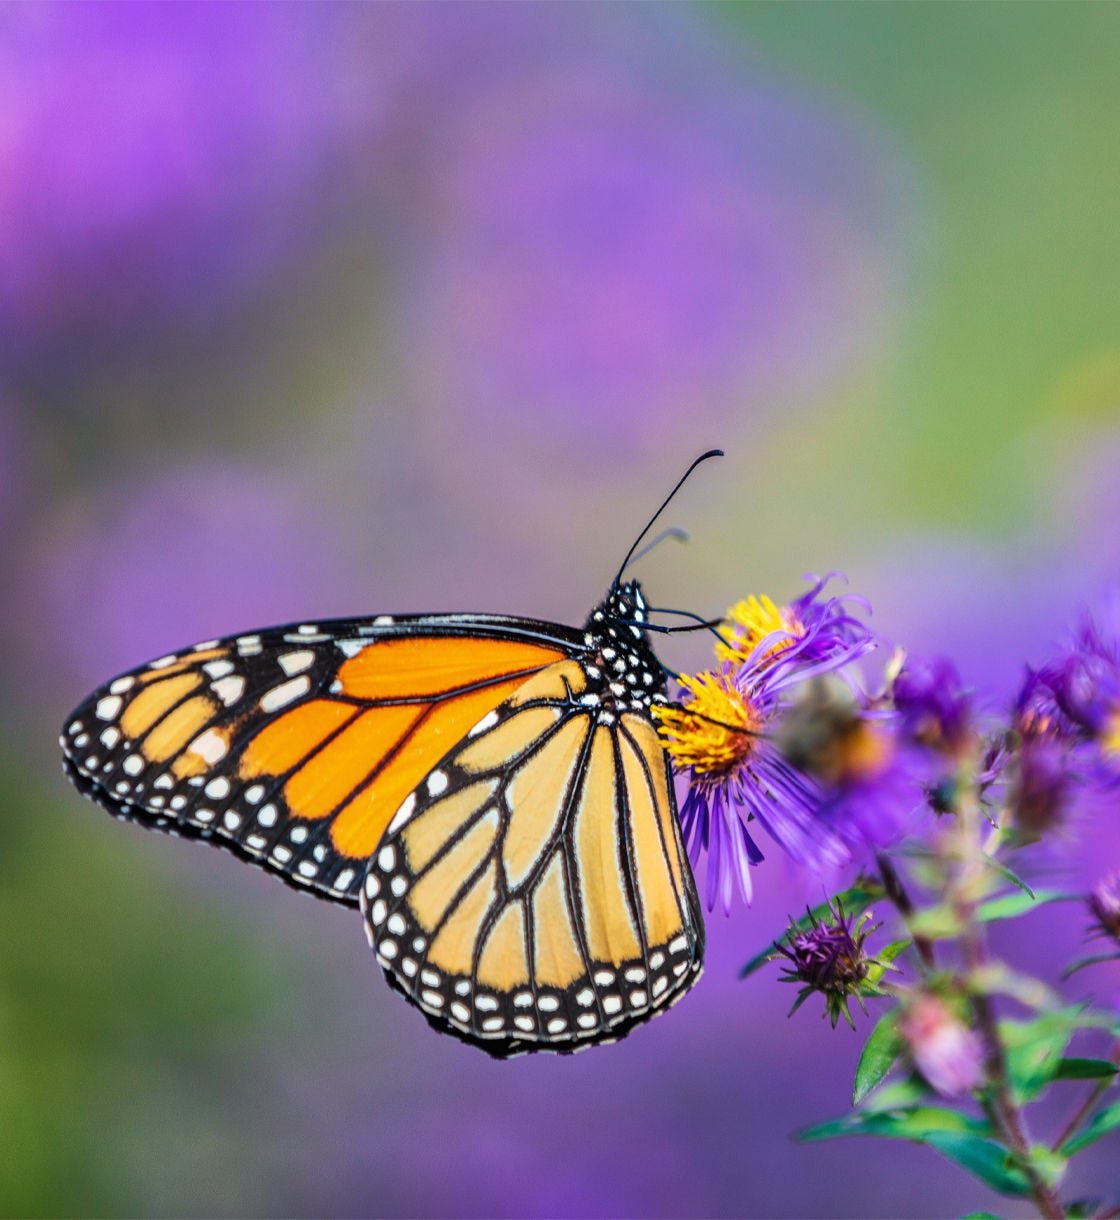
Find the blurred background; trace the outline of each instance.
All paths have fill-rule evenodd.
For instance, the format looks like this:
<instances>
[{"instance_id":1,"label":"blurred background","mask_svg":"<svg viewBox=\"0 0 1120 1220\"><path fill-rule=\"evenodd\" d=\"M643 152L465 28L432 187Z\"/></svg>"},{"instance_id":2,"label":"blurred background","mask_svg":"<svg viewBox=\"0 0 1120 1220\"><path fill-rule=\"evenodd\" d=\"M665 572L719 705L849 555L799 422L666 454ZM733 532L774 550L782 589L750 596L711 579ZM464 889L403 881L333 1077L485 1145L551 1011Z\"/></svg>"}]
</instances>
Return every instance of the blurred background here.
<instances>
[{"instance_id":1,"label":"blurred background","mask_svg":"<svg viewBox=\"0 0 1120 1220\"><path fill-rule=\"evenodd\" d=\"M772 854L757 871L754 909L710 919L708 972L686 1002L618 1046L500 1063L436 1034L380 980L356 915L300 897L222 853L117 826L64 784L54 738L69 707L111 674L198 639L310 616L475 608L580 623L647 517L695 453L717 444L729 455L695 476L670 513L693 541L659 548L637 570L655 600L712 615L751 591L789 599L806 572L842 569L873 604L877 629L919 651L946 650L997 710L1120 558L1119 6L432 6L5 5L0 11L0 608L9 642L0 674L0 1209L8 1214L903 1216L1025 1209L984 1195L929 1150L853 1142L798 1147L790 1133L845 1109L861 1037L823 1024L768 973L741 984L735 973L816 892ZM1086 919L1073 909L1033 928L1032 964L1045 975L1079 946ZM1084 1193L1115 1184L1114 1149L1101 1148L1075 1185ZM661 649L676 667L703 665L706 643L684 636Z\"/></svg>"}]
</instances>

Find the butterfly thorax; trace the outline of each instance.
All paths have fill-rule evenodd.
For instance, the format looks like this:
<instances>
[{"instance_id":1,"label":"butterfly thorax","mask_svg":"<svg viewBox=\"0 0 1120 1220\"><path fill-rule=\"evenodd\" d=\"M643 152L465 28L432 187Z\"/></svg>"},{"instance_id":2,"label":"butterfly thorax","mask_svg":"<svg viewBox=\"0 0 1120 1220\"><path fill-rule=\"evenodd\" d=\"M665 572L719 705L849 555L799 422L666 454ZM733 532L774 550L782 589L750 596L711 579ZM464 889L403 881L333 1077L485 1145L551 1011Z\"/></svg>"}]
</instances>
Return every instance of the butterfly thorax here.
<instances>
[{"instance_id":1,"label":"butterfly thorax","mask_svg":"<svg viewBox=\"0 0 1120 1220\"><path fill-rule=\"evenodd\" d=\"M602 681L596 694L584 697L599 699L606 715L647 709L651 703L663 701L667 692L664 671L648 642L643 624L648 621L648 609L639 582L632 581L612 587L606 598L592 611L584 627L584 642L593 653L584 664L589 679Z\"/></svg>"}]
</instances>

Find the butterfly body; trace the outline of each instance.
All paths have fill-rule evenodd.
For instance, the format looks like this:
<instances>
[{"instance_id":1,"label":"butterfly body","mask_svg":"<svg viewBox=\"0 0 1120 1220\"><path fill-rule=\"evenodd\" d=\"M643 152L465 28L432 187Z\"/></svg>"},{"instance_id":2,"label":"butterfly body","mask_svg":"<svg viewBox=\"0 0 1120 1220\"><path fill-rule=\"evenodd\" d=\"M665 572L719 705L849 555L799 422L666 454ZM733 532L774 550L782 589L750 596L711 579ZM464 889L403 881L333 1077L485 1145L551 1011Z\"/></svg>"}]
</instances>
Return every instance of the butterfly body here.
<instances>
[{"instance_id":1,"label":"butterfly body","mask_svg":"<svg viewBox=\"0 0 1120 1220\"><path fill-rule=\"evenodd\" d=\"M664 673L645 636L646 606L637 582L616 583L580 630L535 620L493 615L423 615L305 623L206 642L123 675L94 692L68 719L61 738L67 773L80 790L119 818L219 845L326 899L361 908L371 944L386 975L436 1026L500 1056L533 1049L569 1050L618 1037L683 995L700 974L704 926L677 822L671 779L649 709L666 696Z\"/></svg>"}]
</instances>

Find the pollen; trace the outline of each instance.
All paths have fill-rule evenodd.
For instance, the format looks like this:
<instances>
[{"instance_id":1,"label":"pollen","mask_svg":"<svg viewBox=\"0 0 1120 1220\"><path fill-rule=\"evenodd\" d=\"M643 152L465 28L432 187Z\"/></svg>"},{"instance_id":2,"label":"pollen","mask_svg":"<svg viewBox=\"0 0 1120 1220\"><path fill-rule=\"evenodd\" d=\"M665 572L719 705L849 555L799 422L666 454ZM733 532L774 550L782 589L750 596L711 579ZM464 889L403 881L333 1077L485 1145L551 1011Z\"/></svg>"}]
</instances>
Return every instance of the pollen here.
<instances>
[{"instance_id":1,"label":"pollen","mask_svg":"<svg viewBox=\"0 0 1120 1220\"><path fill-rule=\"evenodd\" d=\"M1101 749L1108 756L1120 756L1120 710L1113 710L1105 721L1100 740Z\"/></svg>"},{"instance_id":2,"label":"pollen","mask_svg":"<svg viewBox=\"0 0 1120 1220\"><path fill-rule=\"evenodd\" d=\"M715 650L718 659L735 663L746 662L762 639L778 631L788 632L790 638L779 640L766 655L771 657L791 646L796 638L804 634L804 628L788 607L779 607L766 595L752 596L729 607L724 620L724 631L729 641L717 643Z\"/></svg>"},{"instance_id":3,"label":"pollen","mask_svg":"<svg viewBox=\"0 0 1120 1220\"><path fill-rule=\"evenodd\" d=\"M659 722L659 734L663 745L677 769L691 768L696 775L717 779L739 768L753 752L762 719L742 693L735 687L728 674L709 671L693 676L683 675L679 682L686 692L685 702L674 705L654 705L651 710Z\"/></svg>"}]
</instances>

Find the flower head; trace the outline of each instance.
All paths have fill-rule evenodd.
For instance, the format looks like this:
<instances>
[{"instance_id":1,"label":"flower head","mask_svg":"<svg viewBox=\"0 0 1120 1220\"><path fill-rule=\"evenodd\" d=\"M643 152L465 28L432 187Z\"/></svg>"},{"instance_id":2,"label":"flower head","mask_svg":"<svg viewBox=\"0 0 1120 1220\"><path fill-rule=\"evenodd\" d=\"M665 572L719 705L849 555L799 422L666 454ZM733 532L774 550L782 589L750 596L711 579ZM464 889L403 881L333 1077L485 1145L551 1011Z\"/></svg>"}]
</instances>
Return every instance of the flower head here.
<instances>
[{"instance_id":1,"label":"flower head","mask_svg":"<svg viewBox=\"0 0 1120 1220\"><path fill-rule=\"evenodd\" d=\"M963 1022L944 999L930 992L921 992L909 1001L900 1019L900 1029L915 1067L936 1092L947 1097L959 1096L978 1088L983 1082L983 1046L979 1035Z\"/></svg>"},{"instance_id":2,"label":"flower head","mask_svg":"<svg viewBox=\"0 0 1120 1220\"><path fill-rule=\"evenodd\" d=\"M1092 929L1095 934L1109 937L1120 944L1120 870L1111 873L1100 880L1094 888L1088 899L1088 905L1095 922Z\"/></svg>"},{"instance_id":3,"label":"flower head","mask_svg":"<svg viewBox=\"0 0 1120 1220\"><path fill-rule=\"evenodd\" d=\"M1014 761L1008 802L1016 826L1029 838L1037 838L1061 821L1071 796L1073 783L1070 749L1053 734L1039 733L1024 736Z\"/></svg>"},{"instance_id":4,"label":"flower head","mask_svg":"<svg viewBox=\"0 0 1120 1220\"><path fill-rule=\"evenodd\" d=\"M972 696L963 686L954 664L945 657L937 657L926 660L908 657L894 680L891 689L894 705L901 717L903 732L916 742L954 759L959 759L971 745L974 735Z\"/></svg>"},{"instance_id":5,"label":"flower head","mask_svg":"<svg viewBox=\"0 0 1120 1220\"><path fill-rule=\"evenodd\" d=\"M721 669L681 679L681 703L655 709L664 745L677 769L688 773L690 786L681 810L682 829L694 866L705 849L708 854L706 898L710 909L718 898L728 912L735 888L748 903L752 893L750 867L764 858L751 830L761 828L797 862L819 868L846 863L857 845L887 842L899 833L893 743L880 714L860 705L844 683L833 683L844 693L829 696L837 705L810 707L813 697L795 703L792 696L828 674L835 674L874 645L874 638L838 598L819 603L820 583L780 615L788 626L761 634L750 645L746 625L737 637L749 650L743 662L725 661ZM742 604L766 619L775 604L764 598Z\"/></svg>"},{"instance_id":6,"label":"flower head","mask_svg":"<svg viewBox=\"0 0 1120 1220\"><path fill-rule=\"evenodd\" d=\"M863 606L861 599L821 598L825 586L838 573L830 573L822 578L813 578L813 587L787 605L779 607L767 596L751 596L738 602L726 611L724 637L716 646L716 658L726 662L744 664L756 659L763 662L789 650L796 651L805 663L846 664L875 647L875 638L865 623L850 612L845 602L851 600ZM755 658L761 645L762 655Z\"/></svg>"},{"instance_id":7,"label":"flower head","mask_svg":"<svg viewBox=\"0 0 1120 1220\"><path fill-rule=\"evenodd\" d=\"M783 942L774 945L790 964L784 967L783 981L803 984L793 1008L799 1007L814 991L825 996L825 1012L834 1028L842 1014L850 1026L854 1025L848 1005L849 997L855 996L862 1006L863 989L876 963L865 951L864 944L873 929L865 926L871 917L867 912L854 923L837 902L837 907L829 907L830 919L818 918L809 913L809 927L799 927L793 920Z\"/></svg>"}]
</instances>

